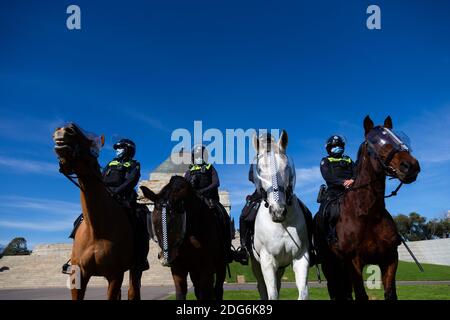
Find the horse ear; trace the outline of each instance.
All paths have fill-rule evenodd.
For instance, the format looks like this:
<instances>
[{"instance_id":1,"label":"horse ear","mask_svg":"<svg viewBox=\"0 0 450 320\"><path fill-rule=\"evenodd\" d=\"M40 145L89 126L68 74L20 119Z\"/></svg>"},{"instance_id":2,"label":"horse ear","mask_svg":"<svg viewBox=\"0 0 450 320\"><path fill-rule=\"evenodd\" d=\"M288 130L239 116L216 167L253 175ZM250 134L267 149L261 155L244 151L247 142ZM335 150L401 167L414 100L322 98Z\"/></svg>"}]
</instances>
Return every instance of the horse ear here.
<instances>
[{"instance_id":1,"label":"horse ear","mask_svg":"<svg viewBox=\"0 0 450 320\"><path fill-rule=\"evenodd\" d=\"M283 129L279 140L278 143L278 145L280 153L286 153L286 151L288 143L288 136L287 132Z\"/></svg>"},{"instance_id":2,"label":"horse ear","mask_svg":"<svg viewBox=\"0 0 450 320\"><path fill-rule=\"evenodd\" d=\"M254 134L252 139L252 143L254 148L255 149L257 154L259 153L259 143L258 138L256 134Z\"/></svg>"},{"instance_id":3,"label":"horse ear","mask_svg":"<svg viewBox=\"0 0 450 320\"><path fill-rule=\"evenodd\" d=\"M389 115L385 120L384 123L384 127L388 129L392 129L393 128L393 124L392 119Z\"/></svg>"},{"instance_id":4,"label":"horse ear","mask_svg":"<svg viewBox=\"0 0 450 320\"><path fill-rule=\"evenodd\" d=\"M364 120L364 124L365 134L366 135L373 129L374 125L374 123L368 115L367 115Z\"/></svg>"},{"instance_id":5,"label":"horse ear","mask_svg":"<svg viewBox=\"0 0 450 320\"><path fill-rule=\"evenodd\" d=\"M153 191L148 188L144 186L141 186L140 188L145 198L149 199L150 200L155 203L156 203L158 199L158 195L156 195Z\"/></svg>"}]
</instances>

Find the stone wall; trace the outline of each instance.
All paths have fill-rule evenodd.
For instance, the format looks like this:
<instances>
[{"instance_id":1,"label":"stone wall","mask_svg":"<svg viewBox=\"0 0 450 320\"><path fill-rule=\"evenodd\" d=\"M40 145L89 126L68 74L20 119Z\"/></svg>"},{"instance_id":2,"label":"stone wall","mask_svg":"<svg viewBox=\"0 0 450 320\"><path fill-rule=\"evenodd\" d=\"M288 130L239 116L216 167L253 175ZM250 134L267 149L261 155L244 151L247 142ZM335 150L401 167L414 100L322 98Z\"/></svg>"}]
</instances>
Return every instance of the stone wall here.
<instances>
[{"instance_id":1,"label":"stone wall","mask_svg":"<svg viewBox=\"0 0 450 320\"><path fill-rule=\"evenodd\" d=\"M442 239L430 240L407 242L407 244L415 255L419 262L424 263L436 264L443 265L450 265L450 238ZM403 261L414 262L412 258L405 247L402 244L398 249L399 259Z\"/></svg>"}]
</instances>

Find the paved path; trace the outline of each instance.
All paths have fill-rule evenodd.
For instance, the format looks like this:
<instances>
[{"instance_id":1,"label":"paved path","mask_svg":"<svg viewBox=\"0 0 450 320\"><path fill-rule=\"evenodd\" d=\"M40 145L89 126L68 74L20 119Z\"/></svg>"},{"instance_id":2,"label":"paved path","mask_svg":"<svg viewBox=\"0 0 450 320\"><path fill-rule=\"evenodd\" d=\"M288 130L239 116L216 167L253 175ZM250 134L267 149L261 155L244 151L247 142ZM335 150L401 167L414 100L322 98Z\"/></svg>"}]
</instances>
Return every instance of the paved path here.
<instances>
[{"instance_id":1,"label":"paved path","mask_svg":"<svg viewBox=\"0 0 450 320\"><path fill-rule=\"evenodd\" d=\"M71 299L69 290L65 288L44 288L40 289L10 289L0 290L0 300L67 300ZM145 300L164 300L175 291L173 286L146 286L142 288L141 296ZM92 287L87 289L86 298L88 300L106 300L106 287ZM397 281L397 286L428 285L450 285L450 281ZM227 290L256 290L256 283L247 283L245 284L225 284L224 289ZM317 282L309 282L309 287L326 287L326 282L319 283ZM296 288L295 283L284 282L282 286L284 288ZM127 294L127 287L122 287L122 298L126 300Z\"/></svg>"}]
</instances>

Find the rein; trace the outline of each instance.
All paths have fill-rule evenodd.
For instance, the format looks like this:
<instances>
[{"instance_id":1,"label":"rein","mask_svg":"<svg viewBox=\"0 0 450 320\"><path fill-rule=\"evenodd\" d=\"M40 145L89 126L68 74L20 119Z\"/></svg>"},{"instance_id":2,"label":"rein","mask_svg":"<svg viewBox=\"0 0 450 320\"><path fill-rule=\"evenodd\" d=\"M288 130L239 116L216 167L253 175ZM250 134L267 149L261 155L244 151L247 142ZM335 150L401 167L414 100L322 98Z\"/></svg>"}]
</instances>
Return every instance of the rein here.
<instances>
[{"instance_id":1,"label":"rein","mask_svg":"<svg viewBox=\"0 0 450 320\"><path fill-rule=\"evenodd\" d=\"M107 193L115 202L121 206L121 204L118 199L114 196L113 192L105 185L103 180L99 177L98 176L92 168L91 169L91 170L93 174L97 181L101 183L105 189ZM79 179L80 178L76 175L71 175L64 173L60 166L59 172L61 173L70 181L84 193L85 193L85 191L81 186L75 179Z\"/></svg>"}]
</instances>

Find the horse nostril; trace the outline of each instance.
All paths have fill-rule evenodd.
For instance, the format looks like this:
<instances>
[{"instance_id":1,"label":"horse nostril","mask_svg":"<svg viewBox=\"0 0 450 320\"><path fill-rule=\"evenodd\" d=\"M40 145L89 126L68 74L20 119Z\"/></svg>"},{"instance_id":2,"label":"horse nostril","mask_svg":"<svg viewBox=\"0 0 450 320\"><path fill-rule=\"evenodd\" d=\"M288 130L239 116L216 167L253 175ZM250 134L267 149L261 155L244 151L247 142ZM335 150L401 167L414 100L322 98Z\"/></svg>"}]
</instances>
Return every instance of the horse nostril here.
<instances>
[{"instance_id":1,"label":"horse nostril","mask_svg":"<svg viewBox=\"0 0 450 320\"><path fill-rule=\"evenodd\" d=\"M402 161L400 165L400 169L403 173L407 173L411 167L411 164L408 162Z\"/></svg>"}]
</instances>

